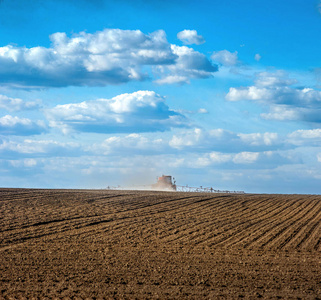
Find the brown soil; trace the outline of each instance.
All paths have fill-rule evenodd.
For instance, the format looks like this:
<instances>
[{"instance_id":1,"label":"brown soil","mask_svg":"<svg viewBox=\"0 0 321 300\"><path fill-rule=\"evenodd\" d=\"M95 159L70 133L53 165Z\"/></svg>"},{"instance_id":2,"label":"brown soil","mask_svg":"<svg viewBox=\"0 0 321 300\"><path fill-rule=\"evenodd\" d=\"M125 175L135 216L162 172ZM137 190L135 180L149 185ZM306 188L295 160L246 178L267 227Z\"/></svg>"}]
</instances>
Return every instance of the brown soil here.
<instances>
[{"instance_id":1,"label":"brown soil","mask_svg":"<svg viewBox=\"0 0 321 300\"><path fill-rule=\"evenodd\" d=\"M63 190L0 189L0 299L145 299L254 299L258 298L277 299L321 299L321 196L305 195L213 194L143 191Z\"/></svg>"}]
</instances>

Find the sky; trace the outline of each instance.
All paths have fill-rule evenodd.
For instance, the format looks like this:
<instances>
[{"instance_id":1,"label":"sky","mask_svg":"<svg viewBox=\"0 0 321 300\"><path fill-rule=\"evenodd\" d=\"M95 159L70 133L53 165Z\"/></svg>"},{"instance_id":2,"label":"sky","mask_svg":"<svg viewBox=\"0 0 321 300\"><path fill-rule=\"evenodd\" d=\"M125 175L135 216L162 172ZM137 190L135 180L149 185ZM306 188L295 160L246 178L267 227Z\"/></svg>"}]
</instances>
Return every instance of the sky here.
<instances>
[{"instance_id":1,"label":"sky","mask_svg":"<svg viewBox=\"0 0 321 300\"><path fill-rule=\"evenodd\" d=\"M316 0L259 1L255 0L210 1L170 0L95 0L0 0L0 186L28 188L102 188L117 186L139 186L152 184L162 174L174 176L178 185L211 187L215 189L253 193L280 193L321 194L321 2Z\"/></svg>"}]
</instances>

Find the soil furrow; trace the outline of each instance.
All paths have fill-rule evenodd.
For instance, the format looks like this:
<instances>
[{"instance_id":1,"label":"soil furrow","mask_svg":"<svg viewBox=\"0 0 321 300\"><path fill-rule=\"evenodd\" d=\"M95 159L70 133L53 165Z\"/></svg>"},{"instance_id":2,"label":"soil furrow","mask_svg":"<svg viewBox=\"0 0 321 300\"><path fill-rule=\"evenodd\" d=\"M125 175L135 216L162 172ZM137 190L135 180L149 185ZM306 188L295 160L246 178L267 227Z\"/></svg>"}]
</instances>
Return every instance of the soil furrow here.
<instances>
[{"instance_id":1,"label":"soil furrow","mask_svg":"<svg viewBox=\"0 0 321 300\"><path fill-rule=\"evenodd\" d=\"M283 223L279 221L284 219L281 217L285 214L286 218L292 218L297 212L298 211L302 209L301 206L305 207L306 203L305 202L301 202L293 201L288 204L285 208L281 210L270 218L266 218L262 224L253 231L251 233L250 237L246 236L243 240L247 241L242 243L242 247L247 248L255 246L258 244L260 244L260 240L264 239L265 236L269 234L272 229L278 224L282 224ZM281 206L280 209L282 208ZM287 211L290 210L289 212Z\"/></svg>"},{"instance_id":2,"label":"soil furrow","mask_svg":"<svg viewBox=\"0 0 321 300\"><path fill-rule=\"evenodd\" d=\"M261 222L262 217L270 217L271 213L273 218L282 212L279 207L277 207L271 206L275 208L271 211L267 211L265 212L261 215L255 216L252 220L244 219L240 222L239 223L235 223L235 221L229 223L224 227L223 227L221 231L217 233L216 234L210 238L215 238L209 243L209 246L216 246L223 243L228 240L232 238L233 238L233 236L239 232L242 232L247 231L248 228ZM203 242L204 241L200 241L196 243L199 244ZM246 225L250 220L252 223ZM254 221L255 223L253 224ZM244 227L239 227L242 226Z\"/></svg>"},{"instance_id":3,"label":"soil furrow","mask_svg":"<svg viewBox=\"0 0 321 300\"><path fill-rule=\"evenodd\" d=\"M280 222L273 229L275 230L270 231L270 233L271 237L265 242L260 245L260 248L263 248L274 241L280 236L291 226L297 222L304 218L304 216L314 209L317 204L316 202L312 201L310 201L309 205L308 205L302 210L299 213L293 221L293 218L288 218L286 221ZM281 228L281 229L278 228L282 227ZM273 232L276 231L276 233ZM300 216L299 218L297 217Z\"/></svg>"}]
</instances>

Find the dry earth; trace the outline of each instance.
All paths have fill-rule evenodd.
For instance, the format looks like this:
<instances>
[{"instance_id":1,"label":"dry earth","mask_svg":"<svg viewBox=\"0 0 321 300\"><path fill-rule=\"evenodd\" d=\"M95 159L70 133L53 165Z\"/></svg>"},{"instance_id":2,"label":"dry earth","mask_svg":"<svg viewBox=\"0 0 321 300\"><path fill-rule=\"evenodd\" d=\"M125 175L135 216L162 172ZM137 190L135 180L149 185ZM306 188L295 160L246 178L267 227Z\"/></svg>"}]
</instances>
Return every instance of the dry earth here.
<instances>
[{"instance_id":1,"label":"dry earth","mask_svg":"<svg viewBox=\"0 0 321 300\"><path fill-rule=\"evenodd\" d=\"M136 191L0 189L0 299L202 299L254 299L258 298L275 299L321 299L321 196L309 195L296 195L214 194Z\"/></svg>"}]
</instances>

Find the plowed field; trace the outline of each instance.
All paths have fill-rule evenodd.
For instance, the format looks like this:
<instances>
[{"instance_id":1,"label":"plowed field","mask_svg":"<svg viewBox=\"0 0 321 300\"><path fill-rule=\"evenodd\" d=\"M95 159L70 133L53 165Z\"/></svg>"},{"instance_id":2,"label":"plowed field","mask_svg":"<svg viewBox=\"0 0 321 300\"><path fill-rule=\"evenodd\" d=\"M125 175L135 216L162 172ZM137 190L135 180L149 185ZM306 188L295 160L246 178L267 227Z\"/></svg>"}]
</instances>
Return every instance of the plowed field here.
<instances>
[{"instance_id":1,"label":"plowed field","mask_svg":"<svg viewBox=\"0 0 321 300\"><path fill-rule=\"evenodd\" d=\"M321 299L321 196L305 195L216 194L138 191L0 189L0 299L60 298L73 299L233 299L241 298L250 299L260 298L277 299Z\"/></svg>"}]
</instances>

